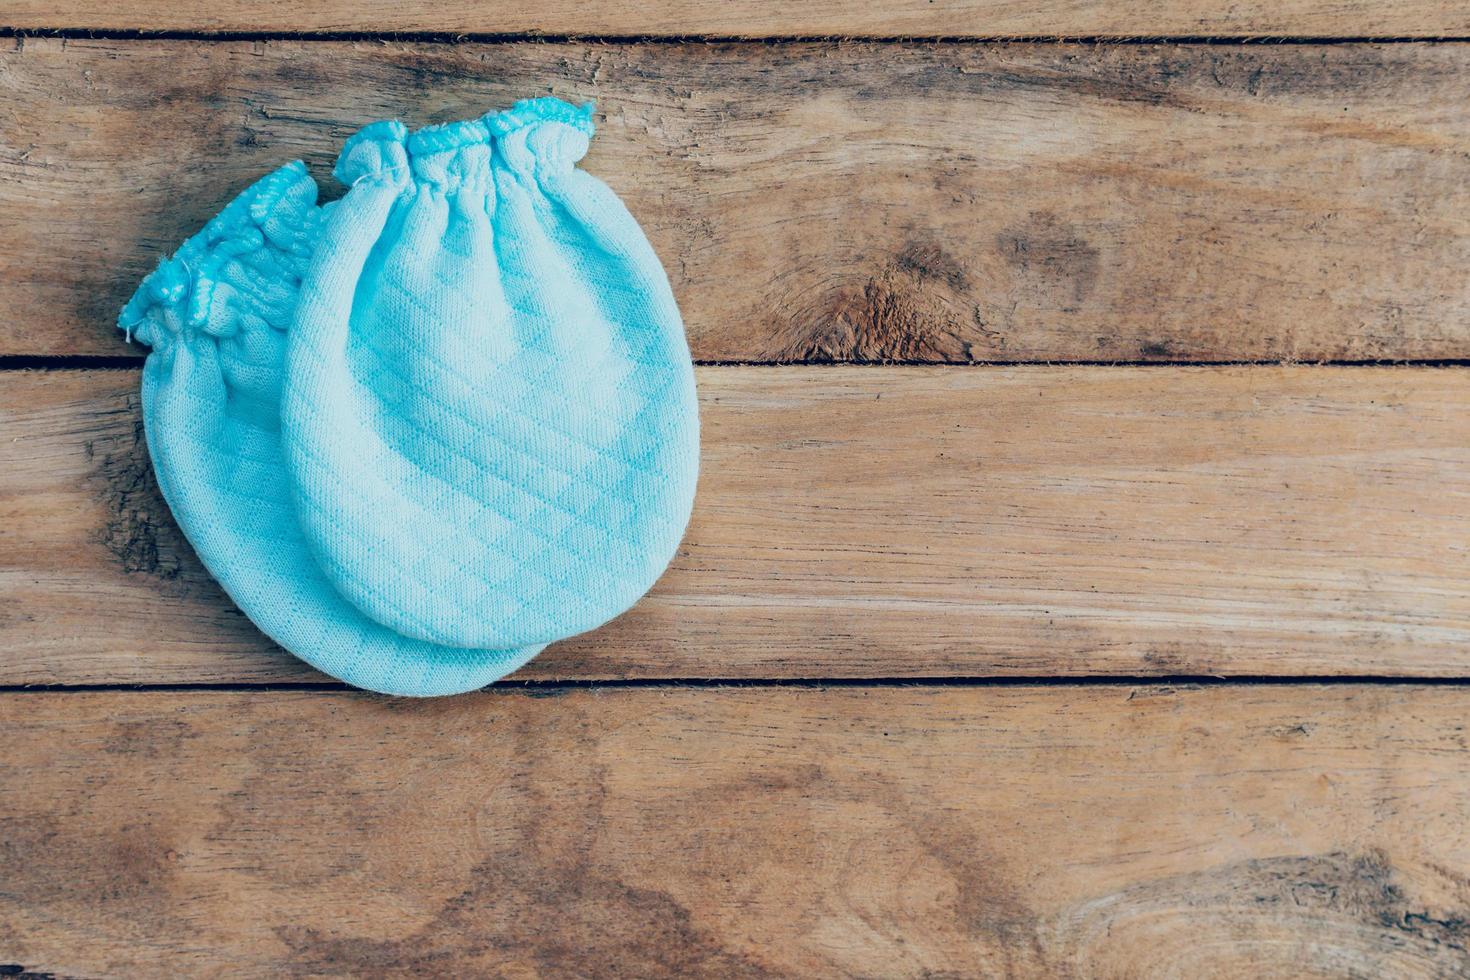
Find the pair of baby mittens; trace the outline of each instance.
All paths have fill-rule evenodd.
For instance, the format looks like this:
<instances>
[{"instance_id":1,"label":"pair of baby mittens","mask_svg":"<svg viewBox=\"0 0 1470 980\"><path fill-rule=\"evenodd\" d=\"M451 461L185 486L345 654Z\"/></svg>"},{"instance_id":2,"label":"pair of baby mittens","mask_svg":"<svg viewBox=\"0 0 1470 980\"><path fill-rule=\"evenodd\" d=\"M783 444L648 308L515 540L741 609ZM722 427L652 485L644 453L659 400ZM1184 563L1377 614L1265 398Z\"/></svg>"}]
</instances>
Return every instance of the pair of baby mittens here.
<instances>
[{"instance_id":1,"label":"pair of baby mittens","mask_svg":"<svg viewBox=\"0 0 1470 980\"><path fill-rule=\"evenodd\" d=\"M627 609L650 588L675 554L692 508L698 465L698 420L691 358L667 276L635 220L607 186L578 168L592 134L591 108L542 97L476 119L409 131L396 120L371 124L346 141L335 168L346 196L322 206L304 164L292 163L258 180L145 280L120 315L119 326L151 349L142 373L143 418L150 454L166 503L209 571L256 626L304 661L352 685L384 693L429 696L480 688L521 666L549 643L594 628Z\"/></svg>"}]
</instances>

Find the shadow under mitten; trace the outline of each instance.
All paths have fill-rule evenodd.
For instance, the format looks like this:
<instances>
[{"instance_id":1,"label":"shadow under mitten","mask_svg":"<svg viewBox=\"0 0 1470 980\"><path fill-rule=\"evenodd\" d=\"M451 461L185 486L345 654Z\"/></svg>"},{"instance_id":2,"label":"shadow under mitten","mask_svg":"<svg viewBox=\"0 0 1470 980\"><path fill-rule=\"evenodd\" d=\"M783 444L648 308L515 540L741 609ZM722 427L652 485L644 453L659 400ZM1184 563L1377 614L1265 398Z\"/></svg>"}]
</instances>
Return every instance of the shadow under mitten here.
<instances>
[{"instance_id":1,"label":"shadow under mitten","mask_svg":"<svg viewBox=\"0 0 1470 980\"><path fill-rule=\"evenodd\" d=\"M550 642L594 628L628 608L648 590L675 554L691 511L698 468L698 423L693 372L683 328L664 270L636 222L611 190L578 167L592 136L591 110L548 98L525 101L505 112L410 133L398 122L375 123L347 141L335 173L350 189L329 217L290 332L283 420L286 452L303 530L325 574L356 606L399 633L446 645L500 647Z\"/></svg>"},{"instance_id":2,"label":"shadow under mitten","mask_svg":"<svg viewBox=\"0 0 1470 980\"><path fill-rule=\"evenodd\" d=\"M280 439L279 409L288 328L298 300L300 282L320 235L323 210L316 206L317 187L299 161L261 178L144 280L119 318L119 326L151 349L143 370L142 401L147 443L163 496L205 566L242 610L266 634L312 666L356 686L385 693L422 696L454 693L485 686L520 666L542 649L479 650L441 647L398 634L365 615L335 591L314 560L298 523Z\"/></svg>"}]
</instances>

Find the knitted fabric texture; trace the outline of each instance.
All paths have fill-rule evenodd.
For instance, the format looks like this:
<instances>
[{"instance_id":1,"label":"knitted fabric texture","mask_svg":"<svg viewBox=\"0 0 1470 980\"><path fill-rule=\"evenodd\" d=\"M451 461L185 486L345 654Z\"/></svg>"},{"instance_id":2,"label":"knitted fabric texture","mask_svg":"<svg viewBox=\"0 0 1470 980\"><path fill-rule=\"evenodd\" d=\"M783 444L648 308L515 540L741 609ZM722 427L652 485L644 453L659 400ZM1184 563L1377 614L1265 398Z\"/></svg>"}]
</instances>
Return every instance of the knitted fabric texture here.
<instances>
[{"instance_id":1,"label":"knitted fabric texture","mask_svg":"<svg viewBox=\"0 0 1470 980\"><path fill-rule=\"evenodd\" d=\"M634 604L672 559L690 515L698 467L698 420L692 367L681 321L665 273L638 225L609 188L577 167L592 134L591 108L538 98L501 113L408 133L400 122L375 123L347 141L335 173L350 189L326 218L289 334L281 419L285 456L303 533L325 577L352 605L398 634L445 646L501 649L541 644L594 628Z\"/></svg>"},{"instance_id":2,"label":"knitted fabric texture","mask_svg":"<svg viewBox=\"0 0 1470 980\"><path fill-rule=\"evenodd\" d=\"M539 645L503 650L446 648L401 635L365 615L338 593L314 561L298 521L281 444L279 412L288 327L297 305L299 284L320 236L323 216L314 183L300 162L281 168L250 187L143 282L120 316L119 326L151 349L143 370L142 397L146 438L160 487L175 518L204 563L244 613L270 637L318 669L354 685L385 693L422 696L454 693L481 687L516 669L541 650Z\"/></svg>"}]
</instances>

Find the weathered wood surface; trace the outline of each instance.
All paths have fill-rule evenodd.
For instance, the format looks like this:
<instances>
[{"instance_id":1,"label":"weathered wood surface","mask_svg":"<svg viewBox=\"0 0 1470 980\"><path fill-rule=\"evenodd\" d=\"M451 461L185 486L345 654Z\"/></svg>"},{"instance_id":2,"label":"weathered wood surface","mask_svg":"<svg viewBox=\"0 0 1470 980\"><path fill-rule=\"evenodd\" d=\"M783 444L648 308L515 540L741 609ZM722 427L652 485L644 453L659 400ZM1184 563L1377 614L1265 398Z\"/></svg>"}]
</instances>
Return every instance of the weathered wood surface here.
<instances>
[{"instance_id":1,"label":"weathered wood surface","mask_svg":"<svg viewBox=\"0 0 1470 980\"><path fill-rule=\"evenodd\" d=\"M552 699L493 692L428 703L320 693L13 694L1 699L0 934L9 961L57 976L690 976L1461 977L1470 972L1470 758L1464 739L1470 692L1457 687L1244 687L1193 689L1106 688L642 689L575 691Z\"/></svg>"},{"instance_id":2,"label":"weathered wood surface","mask_svg":"<svg viewBox=\"0 0 1470 980\"><path fill-rule=\"evenodd\" d=\"M813 677L1120 673L1465 675L1470 664L1470 372L1433 368L1255 368L700 368L705 457L693 523L678 558L647 599L607 628L551 648L520 677ZM0 683L231 682L317 677L261 638L206 577L169 519L152 482L138 416L135 372L9 373L0 399Z\"/></svg>"},{"instance_id":3,"label":"weathered wood surface","mask_svg":"<svg viewBox=\"0 0 1470 980\"><path fill-rule=\"evenodd\" d=\"M393 114L418 123L465 117L539 92L600 100L601 131L586 165L623 194L666 262L686 314L695 356L706 361L881 360L1065 361L1466 358L1470 348L1470 44L1117 46L1030 44L430 44L313 42L81 41L24 39L0 55L0 355L120 354L129 350L110 325L140 276L257 174L299 155L325 175L335 146L360 123ZM255 26L294 4L212 6L249 13ZM1375 5L1383 18L1429 7ZM832 5L786 4L783 11L830 10Z\"/></svg>"},{"instance_id":4,"label":"weathered wood surface","mask_svg":"<svg viewBox=\"0 0 1470 980\"><path fill-rule=\"evenodd\" d=\"M219 32L354 32L539 33L607 36L698 35L753 37L834 35L965 37L1046 36L1395 36L1416 37L1470 34L1470 8L1461 0L1244 0L1228 3L1211 0L1155 0L1122 4L1113 0L1053 0L1043 3L994 0L810 0L794 3L777 0L641 0L437 0L433 3L405 3L364 0L135 0L111 4L98 0L8 0L0 12L0 26L21 29L165 30Z\"/></svg>"}]
</instances>

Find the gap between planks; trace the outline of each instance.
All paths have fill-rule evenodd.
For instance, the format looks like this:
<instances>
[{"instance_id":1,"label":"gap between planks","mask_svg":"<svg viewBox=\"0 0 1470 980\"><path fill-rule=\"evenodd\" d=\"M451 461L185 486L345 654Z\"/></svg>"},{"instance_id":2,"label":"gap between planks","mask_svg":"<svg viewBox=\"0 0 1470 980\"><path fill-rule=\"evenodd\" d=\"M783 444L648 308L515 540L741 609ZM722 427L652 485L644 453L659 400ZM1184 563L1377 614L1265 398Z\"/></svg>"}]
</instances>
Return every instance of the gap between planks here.
<instances>
[{"instance_id":1,"label":"gap between planks","mask_svg":"<svg viewBox=\"0 0 1470 980\"><path fill-rule=\"evenodd\" d=\"M777 689L818 690L909 688L915 689L942 688L978 689L993 688L1135 688L1146 691L1257 687L1342 686L1385 687L1470 687L1470 673L1462 677L1417 677L1410 675L1098 675L1058 675L895 677L727 678L688 677L545 680L511 678L480 689L473 693L552 697L575 691ZM367 693L340 682L325 680L318 682L272 682L60 684L0 685L0 696L69 693L179 694L219 692L358 694Z\"/></svg>"},{"instance_id":2,"label":"gap between planks","mask_svg":"<svg viewBox=\"0 0 1470 980\"><path fill-rule=\"evenodd\" d=\"M850 33L780 34L661 34L565 32L468 32L381 30L376 31L202 30L0 26L0 40L9 39L23 43L28 39L135 41L189 41L211 43L288 41L335 43L406 43L442 45L516 43L629 45L746 43L772 45L821 43L987 45L995 44L1158 45L1221 45L1312 46L1358 44L1447 44L1470 43L1470 34L1345 34L1341 35L1229 34L963 34L854 34Z\"/></svg>"},{"instance_id":3,"label":"gap between planks","mask_svg":"<svg viewBox=\"0 0 1470 980\"><path fill-rule=\"evenodd\" d=\"M1392 368L1397 367L1433 368L1470 368L1470 359L1439 358L1430 359L1321 360L1317 361L1287 360L1161 360L1139 361L1113 360L1102 361L1066 360L1032 362L1033 366L1086 368L1091 367L1123 368L1240 367ZM0 355L0 371L140 370L147 355L38 355ZM880 368L935 367L932 361L883 360L860 362L823 361L801 362L803 368ZM794 364L768 361L713 361L694 359L694 367L731 368L790 367ZM992 361L971 361L942 365L951 370L976 369L1001 369L1019 366L1014 362Z\"/></svg>"}]
</instances>

